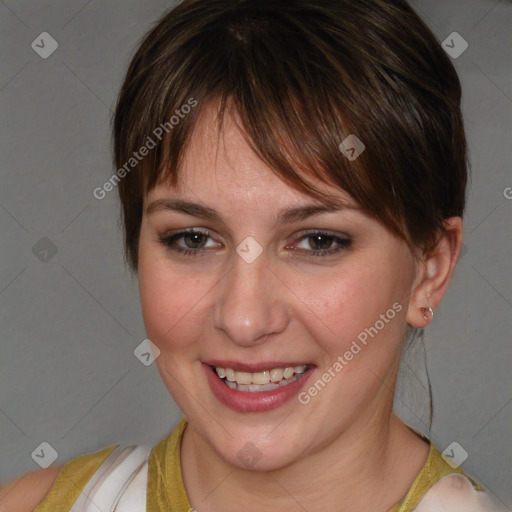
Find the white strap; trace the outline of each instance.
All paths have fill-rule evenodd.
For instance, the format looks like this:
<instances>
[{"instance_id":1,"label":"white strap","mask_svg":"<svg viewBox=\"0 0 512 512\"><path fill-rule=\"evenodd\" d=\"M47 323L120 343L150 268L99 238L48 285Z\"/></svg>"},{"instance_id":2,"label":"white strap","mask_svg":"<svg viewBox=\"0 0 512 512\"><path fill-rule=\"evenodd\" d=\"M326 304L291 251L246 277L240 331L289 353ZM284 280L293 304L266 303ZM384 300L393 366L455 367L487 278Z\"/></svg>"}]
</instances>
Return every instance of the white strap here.
<instances>
[{"instance_id":1,"label":"white strap","mask_svg":"<svg viewBox=\"0 0 512 512\"><path fill-rule=\"evenodd\" d=\"M113 450L87 483L82 492L69 512L145 512L146 504L146 496L148 459L151 449L143 446L123 446L119 445Z\"/></svg>"},{"instance_id":2,"label":"white strap","mask_svg":"<svg viewBox=\"0 0 512 512\"><path fill-rule=\"evenodd\" d=\"M148 462L146 461L135 474L132 480L122 494L114 510L116 512L146 512L146 497L148 473Z\"/></svg>"}]
</instances>

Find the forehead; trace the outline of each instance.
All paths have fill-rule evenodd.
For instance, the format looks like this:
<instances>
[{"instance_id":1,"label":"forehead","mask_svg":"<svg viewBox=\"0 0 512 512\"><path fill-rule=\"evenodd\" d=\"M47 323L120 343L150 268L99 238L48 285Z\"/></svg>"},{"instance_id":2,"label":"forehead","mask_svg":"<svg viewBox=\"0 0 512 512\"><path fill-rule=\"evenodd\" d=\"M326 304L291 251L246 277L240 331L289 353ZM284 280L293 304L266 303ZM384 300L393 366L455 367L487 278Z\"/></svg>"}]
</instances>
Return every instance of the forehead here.
<instances>
[{"instance_id":1,"label":"forehead","mask_svg":"<svg viewBox=\"0 0 512 512\"><path fill-rule=\"evenodd\" d=\"M201 110L185 150L179 172L179 179L175 188L161 181L149 194L150 198L163 192L168 192L175 196L185 196L236 204L251 200L271 205L307 202L320 204L319 200L312 197L292 183L286 181L263 162L249 145L239 124L237 116L231 113L225 114L221 131L217 121L217 109L215 105L209 105ZM354 199L345 191L315 177L302 175L303 179L311 184L318 190L326 194L326 202L337 202L354 208L358 206Z\"/></svg>"},{"instance_id":2,"label":"forehead","mask_svg":"<svg viewBox=\"0 0 512 512\"><path fill-rule=\"evenodd\" d=\"M238 127L234 116L229 114L225 116L222 130L219 131L214 108L209 106L201 112L184 155L181 174L185 183L194 188L207 188L222 187L224 193L231 189L240 192L248 192L252 189L266 187L272 185L277 186L278 178L258 157L246 142L242 133Z\"/></svg>"}]
</instances>

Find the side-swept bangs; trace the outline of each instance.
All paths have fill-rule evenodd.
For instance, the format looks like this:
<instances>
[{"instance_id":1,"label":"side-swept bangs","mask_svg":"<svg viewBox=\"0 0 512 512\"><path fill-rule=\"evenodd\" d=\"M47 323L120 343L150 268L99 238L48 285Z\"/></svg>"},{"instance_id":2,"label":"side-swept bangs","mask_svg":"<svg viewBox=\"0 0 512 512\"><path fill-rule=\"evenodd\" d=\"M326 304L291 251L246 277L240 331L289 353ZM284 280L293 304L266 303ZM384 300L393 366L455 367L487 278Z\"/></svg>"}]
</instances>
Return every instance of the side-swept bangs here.
<instances>
[{"instance_id":1,"label":"side-swept bangs","mask_svg":"<svg viewBox=\"0 0 512 512\"><path fill-rule=\"evenodd\" d=\"M212 106L217 109L220 134L226 114L234 114L251 149L279 176L294 187L325 203L333 200L312 186L312 177L346 191L367 212L416 249L428 250L449 216L462 216L465 202L466 172L466 145L460 108L461 88L455 69L432 33L404 1L372 0L203 0L186 0L164 16L145 38L130 64L117 104L114 121L114 160L117 169L127 170L119 183L126 254L132 269L137 270L138 243L144 195L162 180L176 187L187 144L202 109ZM143 146L147 155L127 166ZM361 146L354 146L354 135L364 144L364 152Z\"/></svg>"}]
</instances>

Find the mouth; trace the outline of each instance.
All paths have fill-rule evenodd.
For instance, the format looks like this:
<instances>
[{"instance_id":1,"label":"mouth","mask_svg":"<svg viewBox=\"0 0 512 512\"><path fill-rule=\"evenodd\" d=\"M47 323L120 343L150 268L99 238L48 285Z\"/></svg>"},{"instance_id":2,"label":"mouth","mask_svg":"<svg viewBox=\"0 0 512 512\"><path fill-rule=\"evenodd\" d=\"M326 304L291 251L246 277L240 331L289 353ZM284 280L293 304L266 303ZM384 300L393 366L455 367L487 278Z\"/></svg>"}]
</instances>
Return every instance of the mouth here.
<instances>
[{"instance_id":1,"label":"mouth","mask_svg":"<svg viewBox=\"0 0 512 512\"><path fill-rule=\"evenodd\" d=\"M212 393L222 404L236 411L243 412L263 412L277 408L289 401L302 389L311 375L315 372L316 366L312 364L275 362L277 363L246 364L223 361L209 361L202 364Z\"/></svg>"},{"instance_id":2,"label":"mouth","mask_svg":"<svg viewBox=\"0 0 512 512\"><path fill-rule=\"evenodd\" d=\"M237 370L228 367L214 366L209 365L210 367L222 381L228 387L233 390L253 393L271 391L288 385L300 379L312 365L303 365L279 367L257 372L249 372Z\"/></svg>"}]
</instances>

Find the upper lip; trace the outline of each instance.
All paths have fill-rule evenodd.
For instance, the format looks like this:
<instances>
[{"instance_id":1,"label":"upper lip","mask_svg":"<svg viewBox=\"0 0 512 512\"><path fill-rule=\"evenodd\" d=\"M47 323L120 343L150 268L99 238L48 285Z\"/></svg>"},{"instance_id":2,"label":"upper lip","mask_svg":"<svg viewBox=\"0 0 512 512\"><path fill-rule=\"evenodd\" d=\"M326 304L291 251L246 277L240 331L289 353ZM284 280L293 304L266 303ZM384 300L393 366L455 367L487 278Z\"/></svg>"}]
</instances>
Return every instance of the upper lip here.
<instances>
[{"instance_id":1,"label":"upper lip","mask_svg":"<svg viewBox=\"0 0 512 512\"><path fill-rule=\"evenodd\" d=\"M281 368L301 366L314 366L310 363L303 362L277 361L271 361L256 363L247 363L228 360L210 360L206 361L203 361L203 363L213 367L221 367L225 369L228 368L238 371L242 371L251 373L255 373L276 368Z\"/></svg>"}]
</instances>

